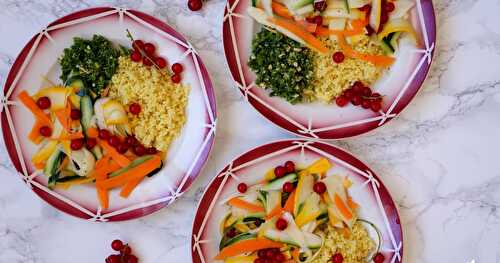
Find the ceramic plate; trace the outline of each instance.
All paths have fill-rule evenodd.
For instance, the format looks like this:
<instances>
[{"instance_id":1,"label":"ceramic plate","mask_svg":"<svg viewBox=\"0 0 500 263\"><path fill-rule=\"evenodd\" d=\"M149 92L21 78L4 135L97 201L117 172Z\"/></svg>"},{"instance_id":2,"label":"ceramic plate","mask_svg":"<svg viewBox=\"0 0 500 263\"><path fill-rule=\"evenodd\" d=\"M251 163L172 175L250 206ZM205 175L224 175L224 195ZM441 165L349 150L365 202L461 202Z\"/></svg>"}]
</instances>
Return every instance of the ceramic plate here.
<instances>
[{"instance_id":1,"label":"ceramic plate","mask_svg":"<svg viewBox=\"0 0 500 263\"><path fill-rule=\"evenodd\" d=\"M13 164L27 185L40 197L58 209L75 216L94 221L114 221L134 219L151 213L171 203L187 189L200 172L207 159L214 140L216 117L214 91L206 69L197 53L184 37L162 21L137 11L113 8L91 8L74 13L57 20L49 25L29 41L17 58L9 74L4 88L5 96L1 118L4 141ZM126 35L126 29L130 30L134 37L152 42L156 45L158 54L165 58L171 63L179 61L184 65L183 82L191 87L186 110L187 121L181 133L169 149L164 168L156 175L141 183L128 199L119 198L118 192L111 192L110 197L110 207L103 211L99 206L94 185L74 186L67 190L51 190L46 187L47 179L41 172L37 172L29 160L37 147L26 138L34 122L34 118L28 110L20 105L16 95L22 90L27 90L30 95L48 83L43 82L42 75L55 83L60 83L59 78L61 70L57 60L61 56L63 49L71 45L74 37L90 38L94 34L101 34L116 43L131 47Z\"/></svg>"},{"instance_id":2,"label":"ceramic plate","mask_svg":"<svg viewBox=\"0 0 500 263\"><path fill-rule=\"evenodd\" d=\"M238 88L251 105L266 118L280 127L299 136L324 139L339 139L359 135L370 131L386 123L400 113L410 102L421 86L428 72L433 57L436 34L435 14L431 0L412 0L416 2L410 13L410 19L420 40L419 48L402 42L400 45L396 61L391 67L371 88L381 94L385 95L382 109L377 113L351 105L341 108L333 104L327 105L319 103L299 104L293 105L278 97L270 97L268 92L255 86L255 75L247 65L251 52L251 41L260 27L256 22L247 15L246 10L250 5L251 0L227 0L223 25L223 42L227 63Z\"/></svg>"},{"instance_id":3,"label":"ceramic plate","mask_svg":"<svg viewBox=\"0 0 500 263\"><path fill-rule=\"evenodd\" d=\"M227 206L220 203L237 193L237 185L241 182L259 182L270 168L281 165L288 160L292 160L299 166L304 166L322 157L329 159L333 165L328 175L332 173L347 176L354 183L349 192L354 201L361 205L358 217L372 222L379 228L382 238L381 251L384 255L387 262L402 262L403 250L403 241L402 230L397 209L387 189L371 169L355 157L341 149L325 143L298 139L278 141L255 148L233 160L214 178L207 188L201 200L194 220L192 234L192 256L193 262L214 262L213 258L218 252L218 246L221 239L220 228L220 223L227 211Z\"/></svg>"}]
</instances>

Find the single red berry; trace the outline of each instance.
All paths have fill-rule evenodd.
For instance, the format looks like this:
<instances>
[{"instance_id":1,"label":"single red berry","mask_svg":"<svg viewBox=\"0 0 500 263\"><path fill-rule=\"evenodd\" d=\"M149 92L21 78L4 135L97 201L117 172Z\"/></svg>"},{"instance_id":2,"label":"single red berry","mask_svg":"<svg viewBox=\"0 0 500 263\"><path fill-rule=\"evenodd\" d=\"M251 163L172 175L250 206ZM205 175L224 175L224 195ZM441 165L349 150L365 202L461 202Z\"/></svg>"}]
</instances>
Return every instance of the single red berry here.
<instances>
[{"instance_id":1,"label":"single red berry","mask_svg":"<svg viewBox=\"0 0 500 263\"><path fill-rule=\"evenodd\" d=\"M286 172L289 173L295 172L295 166L294 162L290 161L286 161L284 167L286 168Z\"/></svg>"},{"instance_id":2,"label":"single red berry","mask_svg":"<svg viewBox=\"0 0 500 263\"><path fill-rule=\"evenodd\" d=\"M167 63L165 59L161 57L157 57L155 61L156 65L161 69L165 68L167 65Z\"/></svg>"},{"instance_id":3,"label":"single red berry","mask_svg":"<svg viewBox=\"0 0 500 263\"><path fill-rule=\"evenodd\" d=\"M259 258L265 258L266 256L266 252L267 250L266 249L262 249L258 251L257 254Z\"/></svg>"},{"instance_id":4,"label":"single red berry","mask_svg":"<svg viewBox=\"0 0 500 263\"><path fill-rule=\"evenodd\" d=\"M364 88L363 86L362 93L361 91L362 96L366 97L370 97L372 94L372 92L370 88L365 86Z\"/></svg>"},{"instance_id":5,"label":"single red berry","mask_svg":"<svg viewBox=\"0 0 500 263\"><path fill-rule=\"evenodd\" d=\"M151 62L150 58L146 57L144 57L142 61L143 61L143 65L148 67L153 65L152 60Z\"/></svg>"},{"instance_id":6,"label":"single red berry","mask_svg":"<svg viewBox=\"0 0 500 263\"><path fill-rule=\"evenodd\" d=\"M142 145L138 145L133 148L134 155L135 153L137 156L141 156L145 155L147 151L145 147Z\"/></svg>"},{"instance_id":7,"label":"single red berry","mask_svg":"<svg viewBox=\"0 0 500 263\"><path fill-rule=\"evenodd\" d=\"M275 254L273 259L276 261L281 262L285 261L286 259L286 258L282 253L278 253L276 254Z\"/></svg>"},{"instance_id":8,"label":"single red berry","mask_svg":"<svg viewBox=\"0 0 500 263\"><path fill-rule=\"evenodd\" d=\"M327 6L327 5L326 1L317 1L319 2L314 2L314 8L316 11L320 11L321 12L325 10L326 10Z\"/></svg>"},{"instance_id":9,"label":"single red berry","mask_svg":"<svg viewBox=\"0 0 500 263\"><path fill-rule=\"evenodd\" d=\"M245 193L247 190L247 185L245 183L242 183L238 184L237 188L240 193Z\"/></svg>"},{"instance_id":10,"label":"single red berry","mask_svg":"<svg viewBox=\"0 0 500 263\"><path fill-rule=\"evenodd\" d=\"M276 228L279 230L285 230L287 228L288 224L288 223L285 219L281 218L279 218L276 222Z\"/></svg>"},{"instance_id":11,"label":"single red berry","mask_svg":"<svg viewBox=\"0 0 500 263\"><path fill-rule=\"evenodd\" d=\"M70 113L70 118L73 120L79 120L81 117L81 111L77 109L72 109Z\"/></svg>"},{"instance_id":12,"label":"single red berry","mask_svg":"<svg viewBox=\"0 0 500 263\"><path fill-rule=\"evenodd\" d=\"M357 106L361 104L363 99L362 98L360 95L356 95L351 99L351 103L356 106Z\"/></svg>"},{"instance_id":13,"label":"single red berry","mask_svg":"<svg viewBox=\"0 0 500 263\"><path fill-rule=\"evenodd\" d=\"M147 154L152 155L156 154L157 153L157 149L154 147L151 147L147 148Z\"/></svg>"},{"instance_id":14,"label":"single red berry","mask_svg":"<svg viewBox=\"0 0 500 263\"><path fill-rule=\"evenodd\" d=\"M115 239L117 240L113 240L111 244L112 249L116 251L120 251L123 247L123 242L121 240Z\"/></svg>"},{"instance_id":15,"label":"single red berry","mask_svg":"<svg viewBox=\"0 0 500 263\"><path fill-rule=\"evenodd\" d=\"M369 109L371 106L371 101L368 99L363 99L362 104L361 103L362 108L367 109Z\"/></svg>"},{"instance_id":16,"label":"single red berry","mask_svg":"<svg viewBox=\"0 0 500 263\"><path fill-rule=\"evenodd\" d=\"M384 10L388 13L392 12L395 10L395 6L394 3L390 2L386 2L384 6Z\"/></svg>"},{"instance_id":17,"label":"single red berry","mask_svg":"<svg viewBox=\"0 0 500 263\"><path fill-rule=\"evenodd\" d=\"M181 78L180 74L175 74L171 76L171 78L172 82L176 83L180 83L181 82Z\"/></svg>"},{"instance_id":18,"label":"single red berry","mask_svg":"<svg viewBox=\"0 0 500 263\"><path fill-rule=\"evenodd\" d=\"M228 232L227 230L226 236L229 238L235 237L237 234L236 230L235 228L231 228Z\"/></svg>"},{"instance_id":19,"label":"single red berry","mask_svg":"<svg viewBox=\"0 0 500 263\"><path fill-rule=\"evenodd\" d=\"M326 185L322 182L316 182L313 186L314 193L315 191L316 193L321 195L322 194L326 191Z\"/></svg>"},{"instance_id":20,"label":"single red berry","mask_svg":"<svg viewBox=\"0 0 500 263\"><path fill-rule=\"evenodd\" d=\"M46 126L42 126L41 128L40 126L39 132L42 136L46 137L50 137L52 133L52 129L50 127Z\"/></svg>"},{"instance_id":21,"label":"single red berry","mask_svg":"<svg viewBox=\"0 0 500 263\"><path fill-rule=\"evenodd\" d=\"M366 4L358 9L361 11L364 12L370 12L371 10L371 6L370 4Z\"/></svg>"},{"instance_id":22,"label":"single red berry","mask_svg":"<svg viewBox=\"0 0 500 263\"><path fill-rule=\"evenodd\" d=\"M108 130L102 129L100 130L99 131L99 138L103 140L105 140L110 139L108 138L112 135L111 134Z\"/></svg>"},{"instance_id":23,"label":"single red berry","mask_svg":"<svg viewBox=\"0 0 500 263\"><path fill-rule=\"evenodd\" d=\"M344 258L343 257L341 253L335 253L332 257L332 263L343 263Z\"/></svg>"},{"instance_id":24,"label":"single red berry","mask_svg":"<svg viewBox=\"0 0 500 263\"><path fill-rule=\"evenodd\" d=\"M141 105L137 103L133 103L129 105L129 112L135 115L138 115L141 111Z\"/></svg>"},{"instance_id":25,"label":"single red berry","mask_svg":"<svg viewBox=\"0 0 500 263\"><path fill-rule=\"evenodd\" d=\"M290 193L294 190L294 186L293 183L289 182L285 182L287 183L284 183L282 188L283 190L283 192Z\"/></svg>"},{"instance_id":26,"label":"single red berry","mask_svg":"<svg viewBox=\"0 0 500 263\"><path fill-rule=\"evenodd\" d=\"M43 110L43 109L47 109L50 108L51 104L51 102L49 98L45 96L38 98L36 103L39 108Z\"/></svg>"},{"instance_id":27,"label":"single red berry","mask_svg":"<svg viewBox=\"0 0 500 263\"><path fill-rule=\"evenodd\" d=\"M188 8L192 11L197 11L201 9L203 4L201 0L189 0L188 3Z\"/></svg>"},{"instance_id":28,"label":"single red berry","mask_svg":"<svg viewBox=\"0 0 500 263\"><path fill-rule=\"evenodd\" d=\"M274 169L274 173L277 178L279 178L285 176L286 172L286 168L282 166L278 166Z\"/></svg>"},{"instance_id":29,"label":"single red berry","mask_svg":"<svg viewBox=\"0 0 500 263\"><path fill-rule=\"evenodd\" d=\"M266 258L272 259L274 257L275 253L273 249L268 249L266 252Z\"/></svg>"},{"instance_id":30,"label":"single red berry","mask_svg":"<svg viewBox=\"0 0 500 263\"><path fill-rule=\"evenodd\" d=\"M132 51L130 55L130 59L135 62L140 62L142 60L142 56L140 52L135 50L133 51Z\"/></svg>"},{"instance_id":31,"label":"single red berry","mask_svg":"<svg viewBox=\"0 0 500 263\"><path fill-rule=\"evenodd\" d=\"M87 138L86 141L86 147L89 151L90 150L96 146L97 144L97 140L94 138Z\"/></svg>"},{"instance_id":32,"label":"single red berry","mask_svg":"<svg viewBox=\"0 0 500 263\"><path fill-rule=\"evenodd\" d=\"M118 147L118 146L120 143L120 138L118 136L114 135L108 138L108 141L109 145L113 146L114 147Z\"/></svg>"},{"instance_id":33,"label":"single red berry","mask_svg":"<svg viewBox=\"0 0 500 263\"><path fill-rule=\"evenodd\" d=\"M82 139L73 139L75 140L71 140L70 147L71 149L77 151L75 150L80 150L84 145L84 140Z\"/></svg>"},{"instance_id":34,"label":"single red berry","mask_svg":"<svg viewBox=\"0 0 500 263\"><path fill-rule=\"evenodd\" d=\"M382 25L388 22L389 18L389 16L387 12L383 11L381 14L380 20L380 24ZM379 32L381 32L382 28L382 26L379 27Z\"/></svg>"},{"instance_id":35,"label":"single red berry","mask_svg":"<svg viewBox=\"0 0 500 263\"><path fill-rule=\"evenodd\" d=\"M376 101L371 101L371 108L373 112L378 112L380 111L382 107L380 102Z\"/></svg>"},{"instance_id":36,"label":"single red berry","mask_svg":"<svg viewBox=\"0 0 500 263\"><path fill-rule=\"evenodd\" d=\"M134 255L129 255L129 257L127 263L138 263L138 258Z\"/></svg>"},{"instance_id":37,"label":"single red berry","mask_svg":"<svg viewBox=\"0 0 500 263\"><path fill-rule=\"evenodd\" d=\"M374 263L380 263L384 262L385 258L384 255L379 252L377 253L376 254L373 259Z\"/></svg>"},{"instance_id":38,"label":"single red berry","mask_svg":"<svg viewBox=\"0 0 500 263\"><path fill-rule=\"evenodd\" d=\"M352 86L353 91L357 94L361 94L364 87L364 84L360 81L356 81Z\"/></svg>"},{"instance_id":39,"label":"single red berry","mask_svg":"<svg viewBox=\"0 0 500 263\"><path fill-rule=\"evenodd\" d=\"M122 249L121 252L125 255L130 255L132 252L132 250L130 246L129 245L125 245Z\"/></svg>"},{"instance_id":40,"label":"single red berry","mask_svg":"<svg viewBox=\"0 0 500 263\"><path fill-rule=\"evenodd\" d=\"M310 23L315 23L314 19L316 18L314 17L306 17L306 21Z\"/></svg>"},{"instance_id":41,"label":"single red berry","mask_svg":"<svg viewBox=\"0 0 500 263\"><path fill-rule=\"evenodd\" d=\"M110 257L109 255L107 259L106 257L106 263L120 263L121 259L120 261L120 256L118 255L110 255Z\"/></svg>"},{"instance_id":42,"label":"single red berry","mask_svg":"<svg viewBox=\"0 0 500 263\"><path fill-rule=\"evenodd\" d=\"M317 25L317 27L321 27L323 24L323 20L322 16L318 16L320 15L316 16L315 15L313 22L313 23Z\"/></svg>"},{"instance_id":43,"label":"single red berry","mask_svg":"<svg viewBox=\"0 0 500 263\"><path fill-rule=\"evenodd\" d=\"M264 260L261 258L257 258L252 262L257 263L264 263Z\"/></svg>"},{"instance_id":44,"label":"single red berry","mask_svg":"<svg viewBox=\"0 0 500 263\"><path fill-rule=\"evenodd\" d=\"M141 40L134 40L132 44L133 47L136 51L141 50L144 48L144 42Z\"/></svg>"},{"instance_id":45,"label":"single red berry","mask_svg":"<svg viewBox=\"0 0 500 263\"><path fill-rule=\"evenodd\" d=\"M145 43L143 48L145 53L149 56L154 56L156 50L155 46L151 43Z\"/></svg>"},{"instance_id":46,"label":"single red berry","mask_svg":"<svg viewBox=\"0 0 500 263\"><path fill-rule=\"evenodd\" d=\"M125 138L125 142L130 146L134 146L138 145L139 142L138 141L134 136L128 136Z\"/></svg>"},{"instance_id":47,"label":"single red berry","mask_svg":"<svg viewBox=\"0 0 500 263\"><path fill-rule=\"evenodd\" d=\"M375 33L374 29L369 25L368 25L365 27L366 31L366 35L370 36Z\"/></svg>"},{"instance_id":48,"label":"single red berry","mask_svg":"<svg viewBox=\"0 0 500 263\"><path fill-rule=\"evenodd\" d=\"M349 101L344 95L342 95L336 98L336 102L337 106L342 107L346 106Z\"/></svg>"},{"instance_id":49,"label":"single red berry","mask_svg":"<svg viewBox=\"0 0 500 263\"><path fill-rule=\"evenodd\" d=\"M344 61L345 57L343 53L344 52L338 51L334 53L332 57L334 62L338 64L338 63L342 63Z\"/></svg>"},{"instance_id":50,"label":"single red berry","mask_svg":"<svg viewBox=\"0 0 500 263\"><path fill-rule=\"evenodd\" d=\"M116 148L119 153L123 154L127 152L129 148L129 145L127 143L123 142L124 143L120 143Z\"/></svg>"},{"instance_id":51,"label":"single red berry","mask_svg":"<svg viewBox=\"0 0 500 263\"><path fill-rule=\"evenodd\" d=\"M182 73L183 69L183 68L182 64L178 63L174 63L171 67L172 71L176 74L178 74Z\"/></svg>"},{"instance_id":52,"label":"single red berry","mask_svg":"<svg viewBox=\"0 0 500 263\"><path fill-rule=\"evenodd\" d=\"M352 88L348 89L344 92L344 95L349 101L353 99L351 98L353 98L355 94Z\"/></svg>"}]
</instances>

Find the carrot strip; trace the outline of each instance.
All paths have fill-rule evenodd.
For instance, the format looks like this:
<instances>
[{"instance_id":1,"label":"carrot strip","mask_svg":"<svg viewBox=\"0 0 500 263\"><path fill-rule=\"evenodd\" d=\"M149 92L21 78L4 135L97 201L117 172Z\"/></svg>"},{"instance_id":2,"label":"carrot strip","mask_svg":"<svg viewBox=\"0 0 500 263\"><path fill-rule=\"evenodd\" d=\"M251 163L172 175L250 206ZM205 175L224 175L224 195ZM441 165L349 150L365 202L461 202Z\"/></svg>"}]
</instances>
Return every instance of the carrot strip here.
<instances>
[{"instance_id":1,"label":"carrot strip","mask_svg":"<svg viewBox=\"0 0 500 263\"><path fill-rule=\"evenodd\" d=\"M321 53L325 54L329 52L329 49L323 45L323 43L306 30L294 22L290 20L278 18L269 18L270 21L278 26L283 28L289 31L297 36L303 40L312 47Z\"/></svg>"},{"instance_id":2,"label":"carrot strip","mask_svg":"<svg viewBox=\"0 0 500 263\"><path fill-rule=\"evenodd\" d=\"M108 190L98 187L96 187L97 195L102 208L106 210L109 206L109 194ZM96 178L96 184L106 179L107 176L105 172L99 171L95 174Z\"/></svg>"},{"instance_id":3,"label":"carrot strip","mask_svg":"<svg viewBox=\"0 0 500 263\"><path fill-rule=\"evenodd\" d=\"M65 130L69 132L71 129L71 120L70 116L71 112L71 106L69 102L67 102L65 108L58 110L57 109L54 113L56 117L59 121Z\"/></svg>"},{"instance_id":4,"label":"carrot strip","mask_svg":"<svg viewBox=\"0 0 500 263\"><path fill-rule=\"evenodd\" d=\"M101 182L96 182L96 186L101 188L108 189L120 186L125 184L131 181L143 178L148 174L156 169L161 166L161 158L156 155L149 160L130 169L130 170L126 171L118 176L107 179Z\"/></svg>"},{"instance_id":5,"label":"carrot strip","mask_svg":"<svg viewBox=\"0 0 500 263\"><path fill-rule=\"evenodd\" d=\"M295 199L296 191L293 191L289 196L284 206L283 210L288 212L292 214L293 214L294 208L294 203Z\"/></svg>"},{"instance_id":6,"label":"carrot strip","mask_svg":"<svg viewBox=\"0 0 500 263\"><path fill-rule=\"evenodd\" d=\"M71 140L84 138L84 136L82 132L77 132L75 133L65 133L58 137L52 139L59 140Z\"/></svg>"},{"instance_id":7,"label":"carrot strip","mask_svg":"<svg viewBox=\"0 0 500 263\"><path fill-rule=\"evenodd\" d=\"M344 52L347 56L364 60L373 64L377 66L382 66L384 67L392 65L394 63L395 59L392 57L380 55L371 55L359 53L351 48L345 41L344 37L342 36L337 38L340 46Z\"/></svg>"},{"instance_id":8,"label":"carrot strip","mask_svg":"<svg viewBox=\"0 0 500 263\"><path fill-rule=\"evenodd\" d=\"M250 212L265 212L264 208L261 206L253 204L236 197L233 198L228 201L228 203L229 205L234 206L239 208L244 209Z\"/></svg>"},{"instance_id":9,"label":"carrot strip","mask_svg":"<svg viewBox=\"0 0 500 263\"><path fill-rule=\"evenodd\" d=\"M293 18L293 16L289 11L287 7L281 4L274 1L272 1L272 9L275 14L284 18L291 19Z\"/></svg>"},{"instance_id":10,"label":"carrot strip","mask_svg":"<svg viewBox=\"0 0 500 263\"><path fill-rule=\"evenodd\" d=\"M44 124L41 122L37 120L33 126L28 136L28 139L35 144L40 144L43 139L43 136L40 135L39 130Z\"/></svg>"},{"instance_id":11,"label":"carrot strip","mask_svg":"<svg viewBox=\"0 0 500 263\"><path fill-rule=\"evenodd\" d=\"M351 197L348 197L347 200L347 205L352 209L356 209L359 207L359 203L358 205L355 201L353 201Z\"/></svg>"},{"instance_id":12,"label":"carrot strip","mask_svg":"<svg viewBox=\"0 0 500 263\"><path fill-rule=\"evenodd\" d=\"M97 129L92 127L88 129L87 130L87 136L91 138L97 138L99 133Z\"/></svg>"},{"instance_id":13,"label":"carrot strip","mask_svg":"<svg viewBox=\"0 0 500 263\"><path fill-rule=\"evenodd\" d=\"M120 196L124 198L127 198L131 193L143 179L144 178L140 178L138 179L132 180L125 184L125 185L120 192Z\"/></svg>"},{"instance_id":14,"label":"carrot strip","mask_svg":"<svg viewBox=\"0 0 500 263\"><path fill-rule=\"evenodd\" d=\"M335 204L338 209L343 216L348 220L352 219L353 216L348 207L347 207L337 193L336 195L335 193L334 200Z\"/></svg>"},{"instance_id":15,"label":"carrot strip","mask_svg":"<svg viewBox=\"0 0 500 263\"><path fill-rule=\"evenodd\" d=\"M43 111L39 108L38 107L36 103L32 97L30 97L26 91L22 91L18 96L19 100L28 108L39 121L45 125L49 126L53 126L51 121Z\"/></svg>"},{"instance_id":16,"label":"carrot strip","mask_svg":"<svg viewBox=\"0 0 500 263\"><path fill-rule=\"evenodd\" d=\"M283 208L279 205L277 205L274 209L270 211L270 213L264 218L267 220L268 220L278 215L281 215L283 211L284 212Z\"/></svg>"},{"instance_id":17,"label":"carrot strip","mask_svg":"<svg viewBox=\"0 0 500 263\"><path fill-rule=\"evenodd\" d=\"M106 154L110 155L112 159L118 163L121 167L124 167L130 164L131 161L126 157L118 152L114 147L110 146L107 142L102 140L98 140L99 145L106 151Z\"/></svg>"},{"instance_id":18,"label":"carrot strip","mask_svg":"<svg viewBox=\"0 0 500 263\"><path fill-rule=\"evenodd\" d=\"M35 168L38 169L44 169L45 165L45 162L40 162L38 163L34 163Z\"/></svg>"},{"instance_id":19,"label":"carrot strip","mask_svg":"<svg viewBox=\"0 0 500 263\"><path fill-rule=\"evenodd\" d=\"M284 246L284 244L267 239L263 238L258 238L254 239L249 239L240 241L226 247L221 250L218 255L215 256L214 260L223 260L227 258L242 254L244 253L256 251L261 249L274 248L280 248Z\"/></svg>"}]
</instances>

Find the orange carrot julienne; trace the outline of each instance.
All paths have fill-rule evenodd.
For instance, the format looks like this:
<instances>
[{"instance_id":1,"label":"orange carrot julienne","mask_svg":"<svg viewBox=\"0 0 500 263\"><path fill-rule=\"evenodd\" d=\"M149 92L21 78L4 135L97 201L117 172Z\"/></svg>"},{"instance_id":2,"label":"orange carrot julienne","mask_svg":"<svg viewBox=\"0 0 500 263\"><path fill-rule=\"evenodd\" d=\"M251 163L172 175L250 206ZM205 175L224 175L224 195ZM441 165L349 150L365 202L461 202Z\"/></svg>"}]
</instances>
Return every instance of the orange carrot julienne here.
<instances>
[{"instance_id":1,"label":"orange carrot julienne","mask_svg":"<svg viewBox=\"0 0 500 263\"><path fill-rule=\"evenodd\" d=\"M229 204L232 206L247 210L247 211L252 212L265 212L264 208L261 206L250 203L241 199L237 197L234 197L228 201L228 205Z\"/></svg>"},{"instance_id":2,"label":"orange carrot julienne","mask_svg":"<svg viewBox=\"0 0 500 263\"><path fill-rule=\"evenodd\" d=\"M356 209L359 207L359 203L358 205L355 201L353 201L351 197L348 197L347 200L347 205L352 209Z\"/></svg>"},{"instance_id":3,"label":"orange carrot julienne","mask_svg":"<svg viewBox=\"0 0 500 263\"><path fill-rule=\"evenodd\" d=\"M293 191L289 196L284 206L283 210L288 212L292 214L293 214L294 208L294 203L296 192L297 191Z\"/></svg>"},{"instance_id":4,"label":"orange carrot julienne","mask_svg":"<svg viewBox=\"0 0 500 263\"><path fill-rule=\"evenodd\" d=\"M270 213L264 218L267 220L268 220L278 215L282 215L280 214L285 211L283 209L280 205L277 205L274 209L270 211Z\"/></svg>"},{"instance_id":5,"label":"orange carrot julienne","mask_svg":"<svg viewBox=\"0 0 500 263\"><path fill-rule=\"evenodd\" d=\"M84 138L84 136L82 132L75 132L77 133L72 133L66 134L68 133L63 134L60 136L56 138L53 139L58 140L71 140Z\"/></svg>"},{"instance_id":6,"label":"orange carrot julienne","mask_svg":"<svg viewBox=\"0 0 500 263\"><path fill-rule=\"evenodd\" d=\"M100 188L108 189L124 185L129 182L137 179L144 178L148 174L156 169L161 166L161 158L156 155L147 161L134 167L127 171L126 171L119 175L105 180L101 182L96 182L96 186Z\"/></svg>"},{"instance_id":7,"label":"orange carrot julienne","mask_svg":"<svg viewBox=\"0 0 500 263\"><path fill-rule=\"evenodd\" d=\"M88 129L87 130L87 136L91 138L97 138L99 133L97 129L92 127Z\"/></svg>"},{"instance_id":8,"label":"orange carrot julienne","mask_svg":"<svg viewBox=\"0 0 500 263\"><path fill-rule=\"evenodd\" d=\"M272 9L275 14L284 18L292 19L293 17L293 16L289 11L287 7L281 4L274 1L272 1Z\"/></svg>"},{"instance_id":9,"label":"orange carrot julienne","mask_svg":"<svg viewBox=\"0 0 500 263\"><path fill-rule=\"evenodd\" d=\"M256 250L271 248L280 248L284 246L283 243L272 241L268 239L262 238L257 238L255 239L249 239L240 241L226 247L221 250L218 255L215 256L214 260L224 260L227 258L239 255L244 253L258 251Z\"/></svg>"},{"instance_id":10,"label":"orange carrot julienne","mask_svg":"<svg viewBox=\"0 0 500 263\"><path fill-rule=\"evenodd\" d=\"M140 178L138 179L132 180L125 184L125 185L120 192L120 196L124 198L127 198L131 193L143 179L144 178Z\"/></svg>"},{"instance_id":11,"label":"orange carrot julienne","mask_svg":"<svg viewBox=\"0 0 500 263\"><path fill-rule=\"evenodd\" d=\"M97 196L102 208L106 210L109 206L109 194L108 190L97 187L96 188ZM102 170L97 170L99 171L94 171L96 180L96 183L105 180L107 176L106 174L107 173ZM99 159L98 163L100 161ZM100 167L101 169L103 168L101 167Z\"/></svg>"},{"instance_id":12,"label":"orange carrot julienne","mask_svg":"<svg viewBox=\"0 0 500 263\"><path fill-rule=\"evenodd\" d=\"M336 206L341 214L348 220L352 219L353 216L349 209L344 203L343 201L338 194L335 194L334 199L335 206Z\"/></svg>"},{"instance_id":13,"label":"orange carrot julienne","mask_svg":"<svg viewBox=\"0 0 500 263\"><path fill-rule=\"evenodd\" d=\"M329 48L325 47L323 43L313 35L303 28L295 23L295 22L287 19L277 18L269 18L270 21L276 25L285 29L289 31L297 36L304 41L309 45L321 53L325 54L329 52Z\"/></svg>"},{"instance_id":14,"label":"orange carrot julienne","mask_svg":"<svg viewBox=\"0 0 500 263\"><path fill-rule=\"evenodd\" d=\"M40 162L38 163L34 163L35 168L40 169L44 169L45 165L45 162Z\"/></svg>"},{"instance_id":15,"label":"orange carrot julienne","mask_svg":"<svg viewBox=\"0 0 500 263\"><path fill-rule=\"evenodd\" d=\"M39 133L40 128L45 125L43 123L37 120L36 120L28 136L28 139L35 144L37 144L37 145L43 140L43 136Z\"/></svg>"},{"instance_id":16,"label":"orange carrot julienne","mask_svg":"<svg viewBox=\"0 0 500 263\"><path fill-rule=\"evenodd\" d=\"M18 96L19 100L28 108L39 121L45 125L49 126L53 126L51 120L47 116L37 105L33 98L31 96L30 97L26 91L22 91Z\"/></svg>"},{"instance_id":17,"label":"orange carrot julienne","mask_svg":"<svg viewBox=\"0 0 500 263\"><path fill-rule=\"evenodd\" d=\"M107 142L102 140L98 140L99 145L106 151L106 153L122 167L124 167L130 164L131 161L126 157L118 152L114 147L110 146Z\"/></svg>"},{"instance_id":18,"label":"orange carrot julienne","mask_svg":"<svg viewBox=\"0 0 500 263\"><path fill-rule=\"evenodd\" d=\"M349 56L350 57L361 59L371 63L377 66L382 66L384 67L389 66L393 64L395 60L393 57L380 55L371 55L359 53L351 48L345 41L344 37L339 35L338 40L339 44L345 55Z\"/></svg>"}]
</instances>

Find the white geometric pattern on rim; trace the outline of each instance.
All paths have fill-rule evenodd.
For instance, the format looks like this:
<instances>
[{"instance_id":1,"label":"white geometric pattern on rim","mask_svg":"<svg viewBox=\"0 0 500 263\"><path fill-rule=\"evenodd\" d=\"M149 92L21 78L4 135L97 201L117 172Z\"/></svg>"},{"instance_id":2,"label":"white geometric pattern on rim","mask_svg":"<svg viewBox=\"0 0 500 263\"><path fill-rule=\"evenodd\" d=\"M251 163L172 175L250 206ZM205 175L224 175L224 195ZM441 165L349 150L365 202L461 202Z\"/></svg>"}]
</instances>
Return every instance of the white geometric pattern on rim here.
<instances>
[{"instance_id":1,"label":"white geometric pattern on rim","mask_svg":"<svg viewBox=\"0 0 500 263\"><path fill-rule=\"evenodd\" d=\"M166 205L170 205L174 201L182 194L182 188L191 174L194 167L210 139L215 136L216 120L213 115L206 88L202 75L200 65L197 54L190 42L186 43L146 22L122 8L115 8L114 10L106 11L98 14L73 20L46 28L39 33L13 81L7 90L5 95L2 89L2 96L0 112L5 111L9 129L13 139L17 156L20 162L22 170L22 178L30 188L35 187L51 195L78 210L88 215L90 221L107 222L107 218L135 210L166 202ZM26 67L32 59L34 53L43 37L46 37L53 44L55 43L49 33L50 31L105 17L118 13L119 17L119 22L123 22L123 15L126 15L144 26L149 28L165 37L186 48L187 52L179 60L185 59L189 54L194 62L200 86L203 92L205 106L209 116L209 122L201 125L210 129L205 138L190 167L184 176L179 187L175 190L170 189L170 195L157 199L144 202L111 212L103 214L100 205L97 209L96 214L68 198L35 181L34 178L41 173L35 172L30 175L28 174L23 154L22 154L17 136L15 132L10 111L8 105L18 106L18 102L9 100L11 95ZM0 129L2 124L0 123Z\"/></svg>"},{"instance_id":2,"label":"white geometric pattern on rim","mask_svg":"<svg viewBox=\"0 0 500 263\"><path fill-rule=\"evenodd\" d=\"M432 58L432 52L434 49L434 42L429 44L428 33L424 18L420 0L416 0L417 10L420 25L423 32L425 49L416 49L415 52L421 53L425 54L421 57L417 66L413 71L394 101L391 104L387 112L379 111L380 116L373 117L314 129L311 129L312 125L312 116L308 116L308 126L307 128L284 113L260 99L257 95L252 92L251 89L255 84L253 83L247 86L242 67L235 35L233 21L233 17L239 18L252 19L245 14L241 14L234 12L234 11L241 0L236 0L231 7L228 0L227 2L226 9L227 14L224 16L223 23L227 20L229 21L229 28L231 35L232 44L240 79L243 81L240 83L234 79L233 80L238 88L244 93L245 99L248 99L249 95L270 110L299 128L297 132L301 134L307 134L315 138L319 138L316 133L326 131L355 126L361 124L379 121L378 126L382 125L389 119L393 118L398 114L393 114L392 112L399 102L401 98L405 93L413 80L421 68L424 61L426 61L430 65Z\"/></svg>"},{"instance_id":3,"label":"white geometric pattern on rim","mask_svg":"<svg viewBox=\"0 0 500 263\"><path fill-rule=\"evenodd\" d=\"M192 250L197 253L202 262L207 262L202 251L201 244L206 243L213 242L213 240L202 240L200 239L206 226L208 219L211 214L213 209L216 204L222 190L230 177L237 179L237 177L234 172L241 169L263 161L274 157L278 155L298 149L300 149L301 159L306 148L322 156L335 161L350 170L368 179L362 185L370 184L376 198L378 208L383 216L384 223L390 238L392 247L382 249L386 251L394 252L391 263L393 263L397 260L401 263L401 258L400 251L403 243L396 243L394 235L390 227L388 218L381 200L378 189L381 184L377 181L369 170L363 171L344 161L322 150L311 145L318 141L310 139L300 139L291 143L295 145L264 155L233 168L233 161L230 162L226 171L217 176L217 178L223 177L223 179L216 192L204 216L198 232L199 233L193 234L194 246L193 244Z\"/></svg>"}]
</instances>

